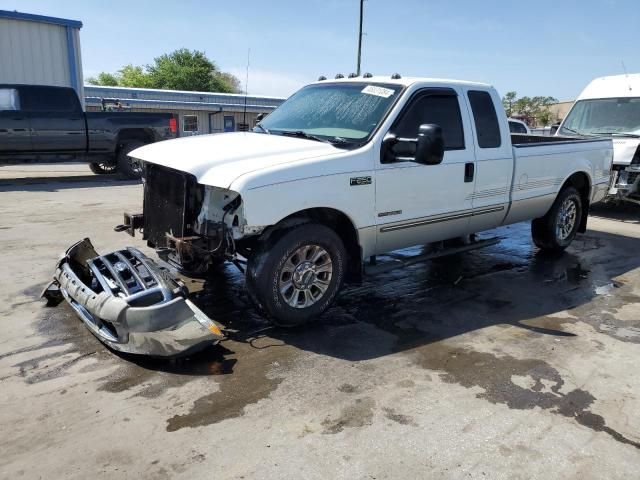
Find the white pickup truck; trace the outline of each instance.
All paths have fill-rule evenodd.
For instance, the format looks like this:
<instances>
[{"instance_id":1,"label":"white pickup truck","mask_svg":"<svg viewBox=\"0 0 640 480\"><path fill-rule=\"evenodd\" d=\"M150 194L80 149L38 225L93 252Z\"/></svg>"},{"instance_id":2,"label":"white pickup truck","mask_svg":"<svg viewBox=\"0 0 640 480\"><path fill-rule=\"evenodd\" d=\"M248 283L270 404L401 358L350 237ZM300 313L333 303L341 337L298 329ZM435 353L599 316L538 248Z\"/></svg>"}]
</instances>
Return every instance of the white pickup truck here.
<instances>
[{"instance_id":1,"label":"white pickup truck","mask_svg":"<svg viewBox=\"0 0 640 480\"><path fill-rule=\"evenodd\" d=\"M144 214L126 215L121 230L143 229L143 238L170 264L191 275L205 275L227 258L246 270L246 284L252 298L276 324L290 326L306 322L327 310L345 281L362 275L366 259L407 247L451 239L531 219L534 244L544 250L562 250L570 244L577 232L585 232L589 205L602 199L607 190L613 154L611 139L579 139L510 134L508 121L495 88L485 84L424 78L376 77L320 80L301 89L257 125L252 132L225 133L172 140L141 147L130 154L144 163Z\"/></svg>"}]
</instances>

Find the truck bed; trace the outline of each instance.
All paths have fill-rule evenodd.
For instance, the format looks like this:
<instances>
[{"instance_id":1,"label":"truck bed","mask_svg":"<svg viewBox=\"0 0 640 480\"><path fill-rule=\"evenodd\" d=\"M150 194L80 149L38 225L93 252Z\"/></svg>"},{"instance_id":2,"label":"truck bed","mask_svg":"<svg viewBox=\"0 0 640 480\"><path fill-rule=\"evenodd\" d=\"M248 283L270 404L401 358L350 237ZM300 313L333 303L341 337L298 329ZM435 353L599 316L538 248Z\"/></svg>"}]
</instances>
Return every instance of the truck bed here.
<instances>
[{"instance_id":1,"label":"truck bed","mask_svg":"<svg viewBox=\"0 0 640 480\"><path fill-rule=\"evenodd\" d=\"M511 139L513 147L525 147L531 144L545 144L568 143L585 142L600 141L601 139L580 138L565 136L550 136L526 134L511 134Z\"/></svg>"}]
</instances>

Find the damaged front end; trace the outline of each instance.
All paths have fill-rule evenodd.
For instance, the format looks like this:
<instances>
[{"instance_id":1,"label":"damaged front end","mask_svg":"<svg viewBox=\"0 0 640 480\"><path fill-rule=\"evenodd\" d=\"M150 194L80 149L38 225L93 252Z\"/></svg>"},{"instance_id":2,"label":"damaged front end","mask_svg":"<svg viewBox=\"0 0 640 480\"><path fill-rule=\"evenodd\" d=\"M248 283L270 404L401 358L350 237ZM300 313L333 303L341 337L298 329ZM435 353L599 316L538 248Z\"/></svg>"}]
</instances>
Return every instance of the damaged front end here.
<instances>
[{"instance_id":1,"label":"damaged front end","mask_svg":"<svg viewBox=\"0 0 640 480\"><path fill-rule=\"evenodd\" d=\"M612 167L611 178L609 187L607 201L623 201L640 204L640 144L636 149L635 153L629 165L614 164Z\"/></svg>"},{"instance_id":2,"label":"damaged front end","mask_svg":"<svg viewBox=\"0 0 640 480\"><path fill-rule=\"evenodd\" d=\"M244 238L245 223L241 198L239 194L230 190L199 184L192 175L155 164L145 163L144 170L144 194L143 213L134 215L125 213L124 224L118 226L115 230L126 231L133 237L135 230L141 230L143 239L147 241L147 245L155 249L159 257L185 275L195 277L205 275L212 265L216 265L225 260L236 260L237 248L236 241Z\"/></svg>"},{"instance_id":3,"label":"damaged front end","mask_svg":"<svg viewBox=\"0 0 640 480\"><path fill-rule=\"evenodd\" d=\"M114 350L129 353L165 357L184 355L216 343L224 337L220 325L210 319L187 298L188 291L184 285L170 274L169 270L159 265L134 248L130 247L101 256L96 252L89 239L84 239L70 247L56 265L54 279L42 294L52 305L65 298L92 333L100 340Z\"/></svg>"}]
</instances>

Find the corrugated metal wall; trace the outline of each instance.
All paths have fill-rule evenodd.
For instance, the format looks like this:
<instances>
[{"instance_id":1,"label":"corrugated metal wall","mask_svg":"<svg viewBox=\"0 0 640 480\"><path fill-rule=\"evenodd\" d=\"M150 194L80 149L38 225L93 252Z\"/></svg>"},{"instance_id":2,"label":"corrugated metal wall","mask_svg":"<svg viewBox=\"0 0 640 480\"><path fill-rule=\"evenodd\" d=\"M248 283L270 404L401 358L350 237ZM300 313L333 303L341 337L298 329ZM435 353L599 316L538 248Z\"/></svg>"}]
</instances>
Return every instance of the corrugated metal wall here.
<instances>
[{"instance_id":1,"label":"corrugated metal wall","mask_svg":"<svg viewBox=\"0 0 640 480\"><path fill-rule=\"evenodd\" d=\"M69 65L66 26L7 18L0 18L0 83L18 83L69 86L79 89L79 97L84 100L79 34L78 29L72 29L72 34L78 85L73 85Z\"/></svg>"},{"instance_id":2,"label":"corrugated metal wall","mask_svg":"<svg viewBox=\"0 0 640 480\"><path fill-rule=\"evenodd\" d=\"M177 115L179 124L180 136L187 136L197 134L220 133L224 131L224 116L230 116L234 117L234 124L237 131L238 125L243 122L244 112L214 111L210 112L206 111L194 110L158 109L140 108L135 107L126 111L137 112L160 112L160 111ZM198 118L198 133L184 131L184 117L190 115L196 115ZM246 117L247 122L251 128L254 126L257 113L251 112L247 112ZM86 106L86 110L95 112L102 111L100 107L91 104Z\"/></svg>"},{"instance_id":3,"label":"corrugated metal wall","mask_svg":"<svg viewBox=\"0 0 640 480\"><path fill-rule=\"evenodd\" d=\"M216 133L225 131L224 126L225 117L233 117L232 127L233 131L237 131L245 116L244 112L245 96L236 94L148 89L85 85L85 99L88 111L100 111L100 101L104 98L119 99L130 111L139 112L164 112L178 114L180 135L185 136L196 134ZM246 122L250 128L254 126L256 117L260 113L269 113L283 102L285 98L254 95L248 95L246 99L247 104ZM185 116L197 116L197 132L184 131Z\"/></svg>"}]
</instances>

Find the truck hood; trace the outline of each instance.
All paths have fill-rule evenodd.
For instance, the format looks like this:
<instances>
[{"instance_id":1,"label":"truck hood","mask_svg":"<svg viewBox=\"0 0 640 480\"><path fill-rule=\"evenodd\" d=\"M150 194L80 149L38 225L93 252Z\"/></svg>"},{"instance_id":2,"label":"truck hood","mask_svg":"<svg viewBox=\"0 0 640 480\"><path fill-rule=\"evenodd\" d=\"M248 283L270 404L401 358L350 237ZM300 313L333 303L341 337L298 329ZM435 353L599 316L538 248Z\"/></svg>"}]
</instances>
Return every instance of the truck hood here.
<instances>
[{"instance_id":1,"label":"truck hood","mask_svg":"<svg viewBox=\"0 0 640 480\"><path fill-rule=\"evenodd\" d=\"M180 138L146 145L131 152L130 156L148 162L192 174L199 183L227 189L235 179L248 173L280 165L339 153L344 151L329 144L316 141L279 135L248 132L233 132Z\"/></svg>"},{"instance_id":2,"label":"truck hood","mask_svg":"<svg viewBox=\"0 0 640 480\"><path fill-rule=\"evenodd\" d=\"M613 163L617 165L630 165L637 149L640 144L640 139L634 138L627 138L613 137L614 158Z\"/></svg>"}]
</instances>

